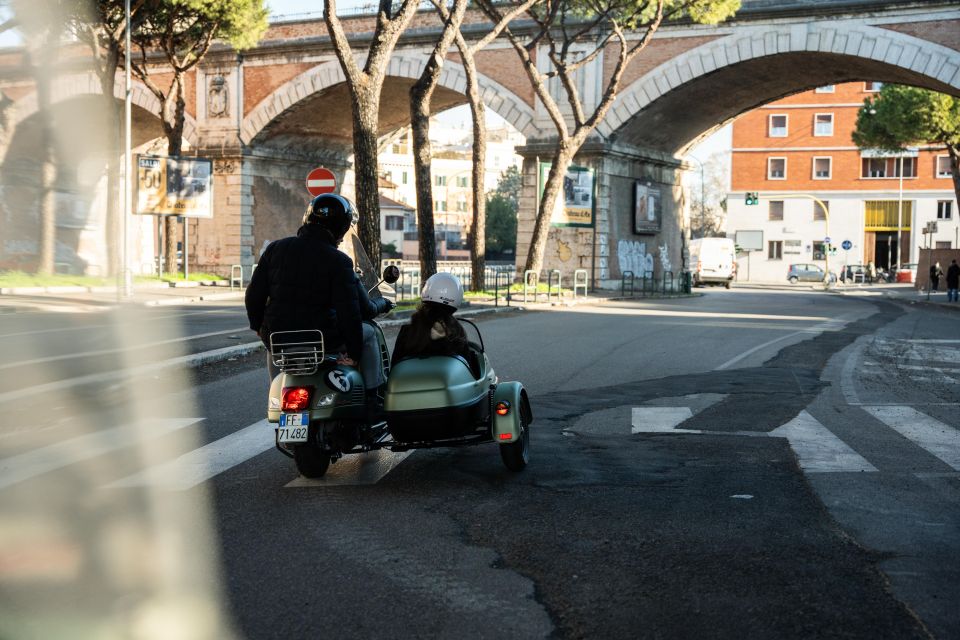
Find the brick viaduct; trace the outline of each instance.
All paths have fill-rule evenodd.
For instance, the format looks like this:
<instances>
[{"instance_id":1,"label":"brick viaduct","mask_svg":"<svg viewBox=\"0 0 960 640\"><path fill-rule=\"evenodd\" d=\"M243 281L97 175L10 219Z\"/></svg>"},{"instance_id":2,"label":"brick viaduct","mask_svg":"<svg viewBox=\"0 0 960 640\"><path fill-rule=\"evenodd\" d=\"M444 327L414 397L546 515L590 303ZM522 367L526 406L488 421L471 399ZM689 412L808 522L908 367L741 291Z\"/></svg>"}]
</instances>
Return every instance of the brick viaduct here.
<instances>
[{"instance_id":1,"label":"brick viaduct","mask_svg":"<svg viewBox=\"0 0 960 640\"><path fill-rule=\"evenodd\" d=\"M717 27L681 24L664 26L646 51L628 70L617 103L575 161L596 170L597 179L595 225L591 228L554 227L550 234L545 269L589 269L594 281L612 283L624 269L651 268L658 273L682 269L685 224L683 190L679 187L685 150L739 114L779 97L821 85L861 79L912 84L960 96L960 5L948 1L826 0L813 6L800 0L745 0L738 17ZM232 263L253 264L264 242L294 232L306 200L303 179L309 169L321 163L338 173L344 194L352 194L350 109L343 76L320 19L274 23L258 47L240 54L223 47L213 50L188 79L185 137L189 152L214 159L215 219L191 222L191 242L200 270L217 270ZM537 159L548 156L553 126L537 102L513 50L497 42L478 56L485 103L526 136L523 189L517 260L522 264L529 242L537 200ZM15 209L36 206L26 176L36 139L36 98L19 50L0 51L0 180L8 222L16 217ZM63 248L95 271L102 248L102 183L84 174L83 162L61 162L69 212L57 212ZM386 133L408 123L407 90L419 73L438 27L431 13L419 13L390 62L381 111L381 130ZM101 90L93 75L81 70L59 75L54 85L55 121L99 117L92 96ZM164 152L156 98L139 83L133 90L135 142L140 152ZM634 184L639 180L661 191L662 216L658 231L633 233ZM465 78L456 54L450 53L434 101L435 113L464 102ZM102 144L104 124L61 128L61 149L92 149ZM0 257L28 246L36 234L26 223L0 231ZM371 33L372 16L347 19L355 50L362 52ZM587 99L613 63L600 57L588 74ZM145 256L152 254L151 220L141 222L140 249ZM474 14L464 28L465 35L484 32L483 20Z\"/></svg>"}]
</instances>

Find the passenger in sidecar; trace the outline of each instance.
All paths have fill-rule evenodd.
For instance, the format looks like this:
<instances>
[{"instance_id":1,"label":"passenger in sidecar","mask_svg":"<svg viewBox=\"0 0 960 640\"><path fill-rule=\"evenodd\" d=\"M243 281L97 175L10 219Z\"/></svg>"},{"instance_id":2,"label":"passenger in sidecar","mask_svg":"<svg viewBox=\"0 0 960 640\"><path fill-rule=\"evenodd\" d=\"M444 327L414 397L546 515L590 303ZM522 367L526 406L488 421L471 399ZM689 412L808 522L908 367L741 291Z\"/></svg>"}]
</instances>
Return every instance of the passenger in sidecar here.
<instances>
[{"instance_id":1,"label":"passenger in sidecar","mask_svg":"<svg viewBox=\"0 0 960 640\"><path fill-rule=\"evenodd\" d=\"M484 351L479 330L471 323L478 336L479 344L468 341L463 326L452 315L462 303L463 293L459 280L450 274L438 273L428 280L421 295L421 307L401 330L395 346L385 400L387 427L395 442L415 446L471 444L494 441L499 444L504 463L512 470L521 470L528 460L529 431L532 415L526 393L519 382L498 383L498 379Z\"/></svg>"}]
</instances>

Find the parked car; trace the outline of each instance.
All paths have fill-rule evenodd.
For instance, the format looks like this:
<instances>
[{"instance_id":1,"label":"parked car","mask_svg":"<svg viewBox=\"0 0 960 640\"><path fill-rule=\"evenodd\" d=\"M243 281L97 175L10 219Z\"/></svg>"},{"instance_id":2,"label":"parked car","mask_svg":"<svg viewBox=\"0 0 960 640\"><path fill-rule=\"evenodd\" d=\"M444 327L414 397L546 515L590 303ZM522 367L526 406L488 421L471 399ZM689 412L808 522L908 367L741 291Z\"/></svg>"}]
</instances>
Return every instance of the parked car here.
<instances>
[{"instance_id":1,"label":"parked car","mask_svg":"<svg viewBox=\"0 0 960 640\"><path fill-rule=\"evenodd\" d=\"M788 271L787 279L791 284L795 284L799 282L824 282L825 270L816 264L791 264ZM836 282L837 278L836 273L830 272L830 282Z\"/></svg>"},{"instance_id":2,"label":"parked car","mask_svg":"<svg viewBox=\"0 0 960 640\"><path fill-rule=\"evenodd\" d=\"M916 278L918 263L903 263L896 271L895 281L899 283L912 283L916 282Z\"/></svg>"},{"instance_id":3,"label":"parked car","mask_svg":"<svg viewBox=\"0 0 960 640\"><path fill-rule=\"evenodd\" d=\"M693 286L702 286L708 284L718 284L730 289L736 274L735 251L735 244L733 238L716 238L712 237L692 240L689 245L690 267L692 274Z\"/></svg>"}]
</instances>

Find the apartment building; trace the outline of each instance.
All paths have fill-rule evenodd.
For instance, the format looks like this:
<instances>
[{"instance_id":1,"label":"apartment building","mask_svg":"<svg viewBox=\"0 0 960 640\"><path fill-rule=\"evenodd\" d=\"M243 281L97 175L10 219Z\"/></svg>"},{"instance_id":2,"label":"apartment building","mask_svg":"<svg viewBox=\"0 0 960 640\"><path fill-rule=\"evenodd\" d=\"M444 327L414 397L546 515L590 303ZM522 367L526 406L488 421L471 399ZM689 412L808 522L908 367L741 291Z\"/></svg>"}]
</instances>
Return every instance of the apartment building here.
<instances>
[{"instance_id":1,"label":"apartment building","mask_svg":"<svg viewBox=\"0 0 960 640\"><path fill-rule=\"evenodd\" d=\"M726 236L737 238L737 232L755 232L742 235L738 280L783 282L790 264L799 263L816 264L839 273L843 265L875 263L879 268L917 261L920 247L957 248L960 244L957 204L946 149L927 145L894 154L859 149L851 142L858 112L865 98L880 90L880 82L855 82L826 86L790 96L744 114L733 123L730 184ZM937 222L937 232L929 237L921 232L930 221ZM747 192L760 195L755 205L745 203Z\"/></svg>"}]
</instances>

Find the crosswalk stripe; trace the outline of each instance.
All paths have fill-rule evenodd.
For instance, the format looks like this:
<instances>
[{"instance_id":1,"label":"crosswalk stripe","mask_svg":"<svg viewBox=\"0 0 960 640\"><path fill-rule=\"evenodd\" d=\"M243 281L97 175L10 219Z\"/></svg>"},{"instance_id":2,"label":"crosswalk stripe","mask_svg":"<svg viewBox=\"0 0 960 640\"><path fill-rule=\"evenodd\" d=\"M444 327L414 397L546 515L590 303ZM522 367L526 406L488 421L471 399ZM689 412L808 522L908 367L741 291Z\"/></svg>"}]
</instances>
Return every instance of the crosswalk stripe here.
<instances>
[{"instance_id":1,"label":"crosswalk stripe","mask_svg":"<svg viewBox=\"0 0 960 640\"><path fill-rule=\"evenodd\" d=\"M954 469L960 471L960 431L908 406L862 406L863 409L888 426L941 460Z\"/></svg>"},{"instance_id":2,"label":"crosswalk stripe","mask_svg":"<svg viewBox=\"0 0 960 640\"><path fill-rule=\"evenodd\" d=\"M285 488L361 485L374 485L404 460L412 451L393 453L383 449L363 454L346 456L330 466L328 471L322 478L310 479L301 476L286 484Z\"/></svg>"},{"instance_id":3,"label":"crosswalk stripe","mask_svg":"<svg viewBox=\"0 0 960 640\"><path fill-rule=\"evenodd\" d=\"M692 410L688 407L648 407L636 407L632 409L631 433L679 432L684 432L673 428L692 417Z\"/></svg>"},{"instance_id":4,"label":"crosswalk stripe","mask_svg":"<svg viewBox=\"0 0 960 640\"><path fill-rule=\"evenodd\" d=\"M148 419L137 425L126 425L102 430L53 444L0 460L0 489L57 469L90 459L103 454L129 446L141 441L158 437L200 422L204 418L175 418L171 419Z\"/></svg>"},{"instance_id":5,"label":"crosswalk stripe","mask_svg":"<svg viewBox=\"0 0 960 640\"><path fill-rule=\"evenodd\" d=\"M158 488L174 490L184 490L189 489L275 446L275 435L271 424L265 419L227 436L185 454L172 461L157 465L107 485L108 488L120 488L148 486Z\"/></svg>"},{"instance_id":6,"label":"crosswalk stripe","mask_svg":"<svg viewBox=\"0 0 960 640\"><path fill-rule=\"evenodd\" d=\"M794 419L768 433L774 437L785 437L796 454L803 470L811 473L824 472L856 472L860 471L875 472L877 469L808 413L805 409Z\"/></svg>"}]
</instances>

